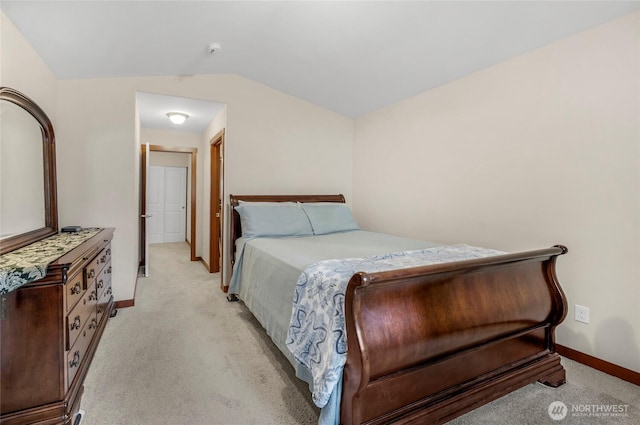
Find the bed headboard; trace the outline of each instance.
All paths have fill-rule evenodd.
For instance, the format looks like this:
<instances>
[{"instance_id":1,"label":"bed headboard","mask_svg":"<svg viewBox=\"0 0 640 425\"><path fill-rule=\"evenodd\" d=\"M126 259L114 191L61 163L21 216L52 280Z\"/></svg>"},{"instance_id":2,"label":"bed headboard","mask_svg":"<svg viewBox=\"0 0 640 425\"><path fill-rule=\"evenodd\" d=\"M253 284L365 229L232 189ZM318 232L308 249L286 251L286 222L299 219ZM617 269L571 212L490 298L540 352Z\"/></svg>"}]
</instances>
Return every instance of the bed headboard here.
<instances>
[{"instance_id":1,"label":"bed headboard","mask_svg":"<svg viewBox=\"0 0 640 425\"><path fill-rule=\"evenodd\" d=\"M232 267L235 262L235 258L236 240L242 235L242 231L240 217L235 207L239 205L239 201L252 202L299 202L303 203L308 202L332 202L345 203L345 198L341 193L334 195L230 195L230 204L231 208L230 221L230 244L231 261Z\"/></svg>"}]
</instances>

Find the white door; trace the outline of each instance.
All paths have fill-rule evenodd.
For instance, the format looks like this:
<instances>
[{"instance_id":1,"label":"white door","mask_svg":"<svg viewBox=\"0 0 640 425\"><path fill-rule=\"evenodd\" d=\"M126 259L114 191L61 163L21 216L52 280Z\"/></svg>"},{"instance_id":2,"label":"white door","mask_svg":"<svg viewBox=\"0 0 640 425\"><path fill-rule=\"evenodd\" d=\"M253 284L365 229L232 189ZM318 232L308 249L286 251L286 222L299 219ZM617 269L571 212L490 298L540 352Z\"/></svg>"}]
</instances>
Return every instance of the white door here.
<instances>
[{"instance_id":1,"label":"white door","mask_svg":"<svg viewBox=\"0 0 640 425\"><path fill-rule=\"evenodd\" d=\"M187 167L165 167L164 218L164 242L184 242L186 239L186 186Z\"/></svg>"},{"instance_id":2,"label":"white door","mask_svg":"<svg viewBox=\"0 0 640 425\"><path fill-rule=\"evenodd\" d=\"M182 242L186 240L186 187L187 167L149 166L149 184L147 192L147 210L150 217L147 221L149 243Z\"/></svg>"}]
</instances>

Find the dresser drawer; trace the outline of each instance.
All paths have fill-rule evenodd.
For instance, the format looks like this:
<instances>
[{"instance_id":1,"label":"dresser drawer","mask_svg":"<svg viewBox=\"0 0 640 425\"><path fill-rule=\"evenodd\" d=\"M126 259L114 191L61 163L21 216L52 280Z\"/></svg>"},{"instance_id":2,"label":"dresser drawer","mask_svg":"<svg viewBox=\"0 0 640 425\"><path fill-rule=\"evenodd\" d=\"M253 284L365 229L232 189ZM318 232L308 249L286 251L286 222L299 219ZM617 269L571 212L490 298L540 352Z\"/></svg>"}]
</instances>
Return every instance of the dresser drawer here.
<instances>
[{"instance_id":1,"label":"dresser drawer","mask_svg":"<svg viewBox=\"0 0 640 425\"><path fill-rule=\"evenodd\" d=\"M67 353L66 370L68 379L67 384L67 388L71 385L83 361L85 361L86 353L97 327L95 312L94 313L85 325L72 348Z\"/></svg>"},{"instance_id":2,"label":"dresser drawer","mask_svg":"<svg viewBox=\"0 0 640 425\"><path fill-rule=\"evenodd\" d=\"M97 313L97 322L100 323L105 312L111 300L112 296L111 276L110 273L104 276L108 278L105 281L103 290L101 295L98 296Z\"/></svg>"},{"instance_id":3,"label":"dresser drawer","mask_svg":"<svg viewBox=\"0 0 640 425\"><path fill-rule=\"evenodd\" d=\"M81 298L85 291L83 283L83 273L78 273L66 282L65 286L65 290L66 294L65 301L66 312L71 311L78 301Z\"/></svg>"},{"instance_id":4,"label":"dresser drawer","mask_svg":"<svg viewBox=\"0 0 640 425\"><path fill-rule=\"evenodd\" d=\"M66 349L68 350L73 346L81 332L91 320L96 320L96 315L97 295L95 285L92 285L88 290L84 291L81 301L76 304L71 313L66 316L66 326L67 338Z\"/></svg>"},{"instance_id":5,"label":"dresser drawer","mask_svg":"<svg viewBox=\"0 0 640 425\"><path fill-rule=\"evenodd\" d=\"M98 297L99 299L104 292L108 284L111 280L111 273L112 269L109 261L98 275L96 279L96 286Z\"/></svg>"},{"instance_id":6,"label":"dresser drawer","mask_svg":"<svg viewBox=\"0 0 640 425\"><path fill-rule=\"evenodd\" d=\"M111 255L111 248L109 243L103 250L101 250L98 254L84 269L85 277L85 288L89 287L105 266L108 263L110 263Z\"/></svg>"}]
</instances>

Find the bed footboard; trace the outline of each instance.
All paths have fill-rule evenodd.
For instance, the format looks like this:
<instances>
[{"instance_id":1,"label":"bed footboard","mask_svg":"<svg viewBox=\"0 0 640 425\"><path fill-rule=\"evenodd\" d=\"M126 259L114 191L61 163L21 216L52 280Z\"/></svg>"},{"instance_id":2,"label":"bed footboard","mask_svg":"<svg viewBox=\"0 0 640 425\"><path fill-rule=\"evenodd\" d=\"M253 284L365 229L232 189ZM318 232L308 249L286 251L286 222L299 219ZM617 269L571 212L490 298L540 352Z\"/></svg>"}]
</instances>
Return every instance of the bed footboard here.
<instances>
[{"instance_id":1,"label":"bed footboard","mask_svg":"<svg viewBox=\"0 0 640 425\"><path fill-rule=\"evenodd\" d=\"M345 303L345 315L349 348L344 373L341 415L341 425L391 423L442 423L532 382L539 381L552 386L558 386L565 382L565 372L554 349L554 329L564 320L567 310L565 296L557 280L555 269L556 257L567 252L564 246L556 246L549 249L370 274L360 273L354 275L348 284Z\"/></svg>"}]
</instances>

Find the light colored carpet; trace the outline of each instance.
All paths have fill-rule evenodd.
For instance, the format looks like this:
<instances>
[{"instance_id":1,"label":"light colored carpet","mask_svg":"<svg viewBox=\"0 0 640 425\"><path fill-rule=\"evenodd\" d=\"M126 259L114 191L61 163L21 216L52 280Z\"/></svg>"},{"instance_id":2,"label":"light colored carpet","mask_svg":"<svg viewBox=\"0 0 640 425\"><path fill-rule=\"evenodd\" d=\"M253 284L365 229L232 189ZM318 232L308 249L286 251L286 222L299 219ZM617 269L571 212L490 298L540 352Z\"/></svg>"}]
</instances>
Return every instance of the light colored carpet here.
<instances>
[{"instance_id":1,"label":"light colored carpet","mask_svg":"<svg viewBox=\"0 0 640 425\"><path fill-rule=\"evenodd\" d=\"M228 303L219 288L219 275L208 273L200 263L188 261L188 245L181 243L152 245L150 252L151 277L138 280L135 307L120 310L108 323L86 379L81 408L86 412L82 425L258 425L317 424L318 411L311 401L306 385L294 376L290 365L242 303ZM640 388L563 358L569 382L555 390L539 385L531 385L449 422L456 425L477 424L640 424ZM626 405L624 416L572 417L571 408L587 405ZM563 401L570 411L563 421L553 421L547 412L550 402Z\"/></svg>"}]
</instances>

